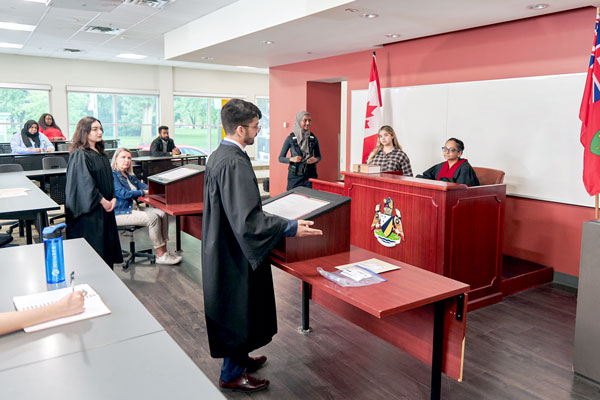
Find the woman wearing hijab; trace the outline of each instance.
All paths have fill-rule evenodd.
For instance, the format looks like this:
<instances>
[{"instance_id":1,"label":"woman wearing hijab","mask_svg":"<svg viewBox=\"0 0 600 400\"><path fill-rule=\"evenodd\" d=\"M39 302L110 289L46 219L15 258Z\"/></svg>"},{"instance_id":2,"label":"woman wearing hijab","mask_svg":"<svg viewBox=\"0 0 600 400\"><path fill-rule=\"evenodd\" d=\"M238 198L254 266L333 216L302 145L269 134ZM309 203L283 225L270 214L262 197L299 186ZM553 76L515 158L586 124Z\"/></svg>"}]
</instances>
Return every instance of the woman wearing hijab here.
<instances>
[{"instance_id":1,"label":"woman wearing hijab","mask_svg":"<svg viewBox=\"0 0 600 400\"><path fill-rule=\"evenodd\" d=\"M61 130L56 124L52 115L48 113L43 113L38 121L39 128L39 132L42 133L48 137L50 141L66 141L66 138L63 134Z\"/></svg>"},{"instance_id":2,"label":"woman wearing hijab","mask_svg":"<svg viewBox=\"0 0 600 400\"><path fill-rule=\"evenodd\" d=\"M54 146L46 136L38 131L38 123L33 120L29 120L25 124L20 134L14 134L10 142L12 152L23 154L29 153L52 152L54 151Z\"/></svg>"},{"instance_id":3,"label":"woman wearing hijab","mask_svg":"<svg viewBox=\"0 0 600 400\"><path fill-rule=\"evenodd\" d=\"M301 186L312 188L312 184L308 178L317 178L317 172L316 165L321 159L321 155L318 141L315 135L310 131L311 119L311 115L305 111L300 111L296 116L294 126L292 132L285 140L279 156L279 162L289 164L288 173L288 181L286 191ZM289 150L290 158L286 157Z\"/></svg>"},{"instance_id":4,"label":"woman wearing hijab","mask_svg":"<svg viewBox=\"0 0 600 400\"><path fill-rule=\"evenodd\" d=\"M92 117L84 117L78 123L73 137L67 169L66 179L65 203L67 228L66 233L68 239L79 238L84 238L112 269L114 264L123 262L114 210L116 203L115 191L112 170L108 159L104 151L103 130L100 121Z\"/></svg>"}]
</instances>

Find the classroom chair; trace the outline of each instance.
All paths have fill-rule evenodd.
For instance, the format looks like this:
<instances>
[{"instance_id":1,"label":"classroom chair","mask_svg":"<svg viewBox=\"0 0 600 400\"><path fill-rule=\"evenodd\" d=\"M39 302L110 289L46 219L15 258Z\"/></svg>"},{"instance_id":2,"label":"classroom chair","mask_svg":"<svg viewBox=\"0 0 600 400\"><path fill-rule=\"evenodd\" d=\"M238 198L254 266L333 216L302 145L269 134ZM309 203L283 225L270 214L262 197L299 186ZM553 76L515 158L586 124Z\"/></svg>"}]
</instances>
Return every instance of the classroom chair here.
<instances>
[{"instance_id":1,"label":"classroom chair","mask_svg":"<svg viewBox=\"0 0 600 400\"><path fill-rule=\"evenodd\" d=\"M482 167L473 167L473 171L474 170L479 181L480 185L488 185L499 184L503 183L504 175L505 177L505 172L501 170L493 169Z\"/></svg>"}]
</instances>

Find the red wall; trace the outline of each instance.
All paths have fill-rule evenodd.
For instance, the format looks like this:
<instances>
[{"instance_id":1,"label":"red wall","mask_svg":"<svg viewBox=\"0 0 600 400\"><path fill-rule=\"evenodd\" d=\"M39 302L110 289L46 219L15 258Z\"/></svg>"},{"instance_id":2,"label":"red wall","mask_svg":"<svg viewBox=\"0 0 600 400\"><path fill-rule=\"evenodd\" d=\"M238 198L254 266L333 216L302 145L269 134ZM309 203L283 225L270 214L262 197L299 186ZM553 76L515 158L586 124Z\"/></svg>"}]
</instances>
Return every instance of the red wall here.
<instances>
[{"instance_id":1,"label":"red wall","mask_svg":"<svg viewBox=\"0 0 600 400\"><path fill-rule=\"evenodd\" d=\"M388 45L377 50L377 63L382 87L392 87L571 73L586 71L593 37L595 8L588 7L566 12L478 28ZM578 276L581 228L582 222L593 218L593 209L548 202L508 197L506 210L505 253L554 267L556 271ZM292 122L296 112L306 107L307 81L344 77L348 84L348 105L352 89L367 89L371 58L371 50L306 62L273 67L270 71L271 160L270 164L271 195L277 194L285 190L287 167L277 162L277 155L290 128L282 128L283 122ZM350 136L350 111L348 110L347 127ZM345 159L350 160L349 139ZM579 140L578 132L574 132L573 140Z\"/></svg>"}]
</instances>

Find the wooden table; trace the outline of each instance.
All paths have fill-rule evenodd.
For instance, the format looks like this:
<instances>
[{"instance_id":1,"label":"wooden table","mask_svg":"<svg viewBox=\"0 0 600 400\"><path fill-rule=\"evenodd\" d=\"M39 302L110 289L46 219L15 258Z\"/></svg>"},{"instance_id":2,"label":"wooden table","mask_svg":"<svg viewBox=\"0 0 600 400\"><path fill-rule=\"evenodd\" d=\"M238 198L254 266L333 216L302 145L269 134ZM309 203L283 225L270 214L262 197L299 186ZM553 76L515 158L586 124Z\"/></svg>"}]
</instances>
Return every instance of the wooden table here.
<instances>
[{"instance_id":1,"label":"wooden table","mask_svg":"<svg viewBox=\"0 0 600 400\"><path fill-rule=\"evenodd\" d=\"M203 210L203 202L168 205L153 198L145 196L137 199L170 215L176 217L176 251L181 251L181 216L199 217L197 222L200 224L194 223L192 227L198 231L199 237L195 234L193 235L201 239L201 221Z\"/></svg>"},{"instance_id":2,"label":"wooden table","mask_svg":"<svg viewBox=\"0 0 600 400\"><path fill-rule=\"evenodd\" d=\"M90 284L110 310L110 314L30 333L17 332L0 337L0 383L4 399L62 399L66 397L80 399L154 399L175 398L180 399L224 398L218 389L206 377L83 238L64 241L65 272L76 271L77 282ZM0 268L4 276L0 283L0 312L14 311L12 297L47 290L44 269L44 248L41 244L0 249Z\"/></svg>"},{"instance_id":3,"label":"wooden table","mask_svg":"<svg viewBox=\"0 0 600 400\"><path fill-rule=\"evenodd\" d=\"M431 399L439 399L441 391L441 373L460 381L462 377L463 356L466 327L467 293L469 285L442 276L357 247L352 246L350 251L329 256L291 263L286 263L272 256L272 264L302 280L302 330L309 332L309 299L332 311L377 336L402 349L416 358L432 365L431 384ZM317 266L331 272L337 266L365 260L375 258L400 266L401 269L381 274L388 281L374 285L356 288L341 287L318 274Z\"/></svg>"},{"instance_id":4,"label":"wooden table","mask_svg":"<svg viewBox=\"0 0 600 400\"><path fill-rule=\"evenodd\" d=\"M29 189L26 196L0 198L0 219L27 219L34 218L37 220L39 237L40 243L42 240L42 228L47 225L47 211L60 209L60 206L34 184L21 172L13 172L9 173L0 173L0 189L23 188ZM27 244L33 243L31 229L27 223Z\"/></svg>"}]
</instances>

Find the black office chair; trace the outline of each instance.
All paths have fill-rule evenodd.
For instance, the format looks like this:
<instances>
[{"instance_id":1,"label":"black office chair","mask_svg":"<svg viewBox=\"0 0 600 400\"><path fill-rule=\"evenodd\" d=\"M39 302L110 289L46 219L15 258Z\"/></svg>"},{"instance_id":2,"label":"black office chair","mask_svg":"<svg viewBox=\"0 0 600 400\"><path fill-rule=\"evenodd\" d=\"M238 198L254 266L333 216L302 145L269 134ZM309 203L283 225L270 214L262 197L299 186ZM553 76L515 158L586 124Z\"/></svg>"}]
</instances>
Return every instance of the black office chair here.
<instances>
[{"instance_id":1,"label":"black office chair","mask_svg":"<svg viewBox=\"0 0 600 400\"><path fill-rule=\"evenodd\" d=\"M138 150L137 153L138 153L138 157L142 157L151 156L151 152L150 151L142 150Z\"/></svg>"},{"instance_id":2,"label":"black office chair","mask_svg":"<svg viewBox=\"0 0 600 400\"><path fill-rule=\"evenodd\" d=\"M23 219L18 221L7 221L0 223L0 226L8 226L6 234L12 237L12 233L15 228L19 226L19 236L22 237L24 236L24 223ZM23 167L19 164L0 164L0 173L20 172L24 171ZM27 225L31 223L31 221L26 221Z\"/></svg>"},{"instance_id":3,"label":"black office chair","mask_svg":"<svg viewBox=\"0 0 600 400\"><path fill-rule=\"evenodd\" d=\"M122 226L118 226L118 231L124 232L124 236L130 236L129 247L129 251L123 250L122 251L124 257L123 270L127 270L131 263L135 263L135 257L141 257L149 260L151 264L155 264L156 258L153 253L152 249L147 249L139 251L136 251L134 237L134 232L139 229L144 228L146 226L124 225Z\"/></svg>"},{"instance_id":4,"label":"black office chair","mask_svg":"<svg viewBox=\"0 0 600 400\"><path fill-rule=\"evenodd\" d=\"M66 175L55 175L46 177L46 186L44 189L57 204L61 205L65 204ZM44 170L67 168L67 163L63 157L46 157L42 159L42 165ZM56 219L65 218L65 213L59 213L50 215L50 223L53 225Z\"/></svg>"},{"instance_id":5,"label":"black office chair","mask_svg":"<svg viewBox=\"0 0 600 400\"><path fill-rule=\"evenodd\" d=\"M57 151L69 151L71 144L69 143L59 143L55 145Z\"/></svg>"},{"instance_id":6,"label":"black office chair","mask_svg":"<svg viewBox=\"0 0 600 400\"><path fill-rule=\"evenodd\" d=\"M0 154L8 154L12 153L12 149L11 148L10 143L0 143Z\"/></svg>"},{"instance_id":7,"label":"black office chair","mask_svg":"<svg viewBox=\"0 0 600 400\"><path fill-rule=\"evenodd\" d=\"M7 246L13 239L12 235L7 233L0 233L0 248L3 247Z\"/></svg>"}]
</instances>

